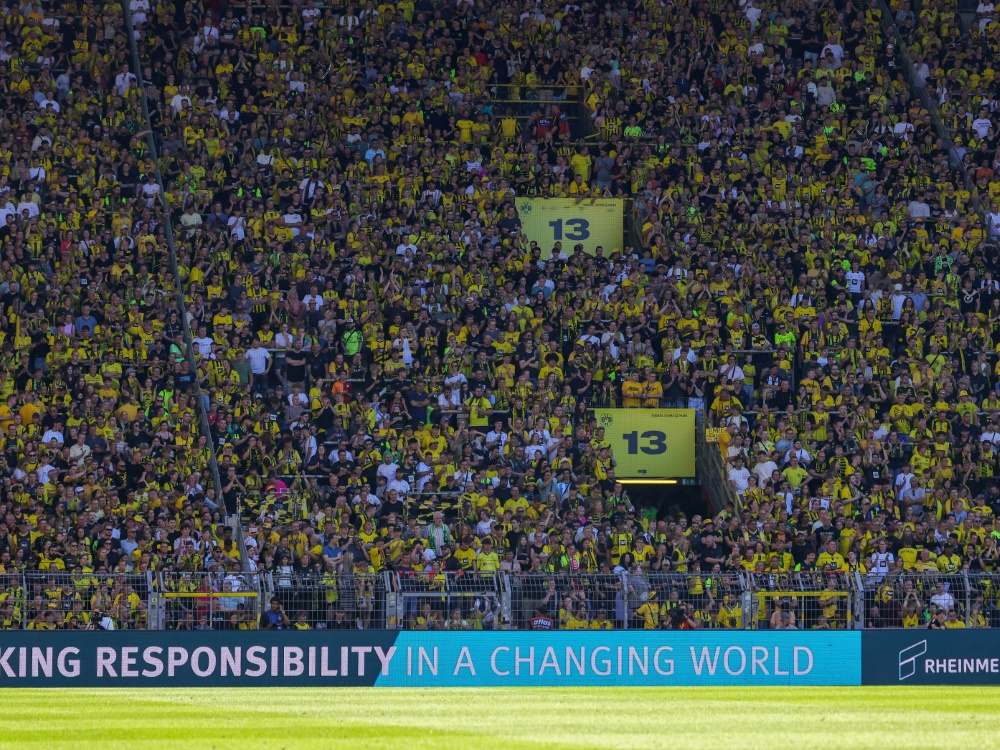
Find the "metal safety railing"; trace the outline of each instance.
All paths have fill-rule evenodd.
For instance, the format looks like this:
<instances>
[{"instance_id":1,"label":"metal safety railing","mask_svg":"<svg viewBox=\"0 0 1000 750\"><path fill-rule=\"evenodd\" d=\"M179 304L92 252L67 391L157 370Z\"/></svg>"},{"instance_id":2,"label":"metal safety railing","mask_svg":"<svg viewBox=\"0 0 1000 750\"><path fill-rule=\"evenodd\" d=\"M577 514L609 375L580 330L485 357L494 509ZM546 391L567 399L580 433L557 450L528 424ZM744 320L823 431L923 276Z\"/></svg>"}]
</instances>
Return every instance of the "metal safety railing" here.
<instances>
[{"instance_id":1,"label":"metal safety railing","mask_svg":"<svg viewBox=\"0 0 1000 750\"><path fill-rule=\"evenodd\" d=\"M149 607L150 630L255 630L259 617L259 591L254 577L235 572L227 574L201 573L160 573L156 575Z\"/></svg>"},{"instance_id":2,"label":"metal safety railing","mask_svg":"<svg viewBox=\"0 0 1000 750\"><path fill-rule=\"evenodd\" d=\"M502 576L503 594L501 606L511 629L538 629L539 620L549 629L682 629L706 627L743 628L743 622L740 575L734 572L716 573L693 572L689 573L623 572L617 574L511 573Z\"/></svg>"},{"instance_id":3,"label":"metal safety railing","mask_svg":"<svg viewBox=\"0 0 1000 750\"><path fill-rule=\"evenodd\" d=\"M936 619L943 619L945 627L994 627L1000 624L997 595L1000 584L1000 574L983 572L960 571L953 573L944 573L937 570L920 571L919 564L907 570L889 573L881 577L870 575L865 577L865 628L910 628L927 627Z\"/></svg>"},{"instance_id":4,"label":"metal safety railing","mask_svg":"<svg viewBox=\"0 0 1000 750\"><path fill-rule=\"evenodd\" d=\"M498 574L472 571L453 571L430 570L395 572L390 575L391 588L390 627L413 630L463 629L469 630L498 629L505 620L501 607L503 586Z\"/></svg>"},{"instance_id":5,"label":"metal safety railing","mask_svg":"<svg viewBox=\"0 0 1000 750\"><path fill-rule=\"evenodd\" d=\"M848 571L806 570L806 571L750 573L745 574L744 601L748 610L747 627L754 629L786 630L795 629L854 629L860 626L858 600L861 590L860 581Z\"/></svg>"},{"instance_id":6,"label":"metal safety railing","mask_svg":"<svg viewBox=\"0 0 1000 750\"><path fill-rule=\"evenodd\" d=\"M340 573L315 567L307 570L276 569L260 576L261 611L260 626L267 630L268 622L277 623L277 629L394 629L388 613L389 590L388 574L363 572ZM289 621L275 615L275 608Z\"/></svg>"},{"instance_id":7,"label":"metal safety railing","mask_svg":"<svg viewBox=\"0 0 1000 750\"><path fill-rule=\"evenodd\" d=\"M0 629L48 630L65 629L144 630L150 629L149 606L153 584L152 574L127 574L81 573L27 571L19 574L9 573L0 579Z\"/></svg>"},{"instance_id":8,"label":"metal safety railing","mask_svg":"<svg viewBox=\"0 0 1000 750\"><path fill-rule=\"evenodd\" d=\"M331 570L282 568L256 573L180 573L108 574L25 571L0 575L0 630L299 630L322 629L451 630L751 629L756 630L822 630L876 628L1000 628L1000 573L980 571L941 572L919 564L883 573L855 570L746 570L671 572L633 570L614 573L522 573L505 568L492 572L425 570L339 573Z\"/></svg>"}]
</instances>

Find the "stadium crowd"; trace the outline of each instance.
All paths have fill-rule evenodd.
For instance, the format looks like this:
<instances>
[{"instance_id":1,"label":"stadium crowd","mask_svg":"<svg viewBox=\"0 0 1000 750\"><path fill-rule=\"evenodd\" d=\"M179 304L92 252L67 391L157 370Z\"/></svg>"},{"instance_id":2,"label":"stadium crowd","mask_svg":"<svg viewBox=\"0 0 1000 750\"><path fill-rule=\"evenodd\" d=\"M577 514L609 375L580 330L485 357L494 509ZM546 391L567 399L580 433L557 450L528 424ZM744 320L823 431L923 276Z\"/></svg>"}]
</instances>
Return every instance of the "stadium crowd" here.
<instances>
[{"instance_id":1,"label":"stadium crowd","mask_svg":"<svg viewBox=\"0 0 1000 750\"><path fill-rule=\"evenodd\" d=\"M171 272L161 213L142 186L153 169L145 145L137 77L130 69L123 15L117 4L27 3L6 5L0 49L3 125L0 185L0 308L0 461L2 517L0 521L0 568L3 572L1 627L79 627L109 615L136 624L144 615L137 596L123 584L100 583L94 573L156 570L166 566L201 568L239 557L233 548L175 545L170 524L191 527L194 538L212 538L221 517L212 490L201 485L208 465L207 436L198 435L193 376L182 363L185 350L178 314L177 280ZM41 577L25 592L19 572L80 574L76 588Z\"/></svg>"},{"instance_id":2,"label":"stadium crowd","mask_svg":"<svg viewBox=\"0 0 1000 750\"><path fill-rule=\"evenodd\" d=\"M731 594L702 585L703 575L859 572L873 585L864 615L872 625L927 624L938 610L964 621L950 578L943 599L926 573L996 572L1000 398L996 386L1000 291L991 236L882 29L879 5L847 2L583 3L388 2L332 5L129 1L144 70L133 72L119 6L24 4L6 16L0 63L7 70L2 295L4 503L0 558L4 574L79 572L84 583L22 589L11 574L2 626L73 627L111 613L119 627L142 625L141 597L123 588L100 600L101 572L233 572L239 547L220 524L225 509L242 515L250 567L281 579L308 576L336 592L336 577L349 574L352 596L329 595L325 625L342 618L337 601L366 601L371 573L392 570L432 582L444 573L683 573L616 614L574 590L542 597L555 626L600 628L625 617L649 627L738 627ZM736 501L714 519L634 504L590 408L596 405L700 408L716 431ZM513 197L626 198L641 240L639 248L540 247L523 233ZM969 54L941 57L941 39L958 39L952 19L932 1L916 19L903 0L891 8L934 69L958 60L989 96L989 19ZM994 197L994 129L965 123L978 88L956 62L947 84L969 100L953 108L972 159L990 154L976 183ZM164 192L146 146L139 85L146 92ZM809 626L846 626L844 609L827 599ZM471 621L461 610L415 617L417 628ZM990 624L998 590L983 589L972 624ZM180 275L173 277L161 215L167 205ZM261 619L266 626L291 627L295 611ZM189 368L183 319L187 318L197 367ZM757 612L774 627L788 626L777 609ZM220 495L209 477L213 451L221 473ZM207 410L211 435L198 431L198 408Z\"/></svg>"}]
</instances>

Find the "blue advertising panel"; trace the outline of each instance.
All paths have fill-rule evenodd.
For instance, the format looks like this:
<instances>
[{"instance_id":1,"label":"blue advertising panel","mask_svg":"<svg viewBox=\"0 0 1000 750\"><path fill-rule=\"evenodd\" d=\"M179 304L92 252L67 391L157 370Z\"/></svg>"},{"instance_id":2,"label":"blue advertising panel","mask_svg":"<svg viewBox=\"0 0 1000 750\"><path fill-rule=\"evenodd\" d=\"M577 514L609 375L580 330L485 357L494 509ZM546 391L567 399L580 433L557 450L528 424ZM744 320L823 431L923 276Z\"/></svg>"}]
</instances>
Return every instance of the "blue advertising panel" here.
<instances>
[{"instance_id":1,"label":"blue advertising panel","mask_svg":"<svg viewBox=\"0 0 1000 750\"><path fill-rule=\"evenodd\" d=\"M860 633L848 632L658 631L460 632L311 631L278 633L126 632L100 633L7 633L0 635L0 687L396 686L541 686L818 685L860 685Z\"/></svg>"},{"instance_id":2,"label":"blue advertising panel","mask_svg":"<svg viewBox=\"0 0 1000 750\"><path fill-rule=\"evenodd\" d=\"M569 686L860 685L860 634L855 632L653 631L561 631L557 632L400 633L395 643L396 657L388 672L378 675L377 686Z\"/></svg>"}]
</instances>

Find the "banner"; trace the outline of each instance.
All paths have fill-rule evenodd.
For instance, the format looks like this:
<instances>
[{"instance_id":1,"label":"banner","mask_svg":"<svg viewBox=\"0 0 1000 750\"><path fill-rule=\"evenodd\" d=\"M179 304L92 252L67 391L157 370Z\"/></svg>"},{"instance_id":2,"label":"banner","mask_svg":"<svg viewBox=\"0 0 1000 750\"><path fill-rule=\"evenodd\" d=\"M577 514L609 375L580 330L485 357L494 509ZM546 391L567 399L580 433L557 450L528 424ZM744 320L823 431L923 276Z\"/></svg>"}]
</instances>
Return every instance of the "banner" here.
<instances>
[{"instance_id":1,"label":"banner","mask_svg":"<svg viewBox=\"0 0 1000 750\"><path fill-rule=\"evenodd\" d=\"M695 410L680 409L611 408L594 410L598 427L604 427L606 441L610 443L616 463L615 472L617 478L666 478L695 476Z\"/></svg>"},{"instance_id":2,"label":"banner","mask_svg":"<svg viewBox=\"0 0 1000 750\"><path fill-rule=\"evenodd\" d=\"M982 684L1000 685L1000 643L995 630L974 630L954 629L943 631L906 629L902 630L867 630L863 632L862 648L863 684L889 685L893 684L958 685Z\"/></svg>"},{"instance_id":3,"label":"banner","mask_svg":"<svg viewBox=\"0 0 1000 750\"><path fill-rule=\"evenodd\" d=\"M0 632L0 687L159 687L272 686L372 686L382 669L395 657L394 643L397 631L349 631L221 632L187 631L39 632Z\"/></svg>"},{"instance_id":4,"label":"banner","mask_svg":"<svg viewBox=\"0 0 1000 750\"><path fill-rule=\"evenodd\" d=\"M11 631L0 633L0 687L399 686L550 686L899 685L1000 685L1000 643L994 630L893 630L849 631L506 631L434 632L392 631L176 632L49 632Z\"/></svg>"},{"instance_id":5,"label":"banner","mask_svg":"<svg viewBox=\"0 0 1000 750\"><path fill-rule=\"evenodd\" d=\"M405 686L768 685L855 685L860 683L860 634L852 632L811 633L720 631L401 632L320 630L272 632L91 632L59 633L7 632L0 635L0 687L390 686Z\"/></svg>"},{"instance_id":6,"label":"banner","mask_svg":"<svg viewBox=\"0 0 1000 750\"><path fill-rule=\"evenodd\" d=\"M570 255L575 244L582 244L586 252L593 255L597 246L602 246L605 259L616 249L623 250L623 200L601 198L592 202L589 198L579 202L572 198L518 198L516 204L518 215L522 223L522 233L527 239L536 241L541 249L543 259L549 259L555 242L561 242L563 251Z\"/></svg>"},{"instance_id":7,"label":"banner","mask_svg":"<svg viewBox=\"0 0 1000 750\"><path fill-rule=\"evenodd\" d=\"M406 668L380 675L375 684L381 686L645 686L778 685L860 685L859 633L849 632L800 633L737 631L594 631L439 633L406 632L401 633L396 645Z\"/></svg>"}]
</instances>

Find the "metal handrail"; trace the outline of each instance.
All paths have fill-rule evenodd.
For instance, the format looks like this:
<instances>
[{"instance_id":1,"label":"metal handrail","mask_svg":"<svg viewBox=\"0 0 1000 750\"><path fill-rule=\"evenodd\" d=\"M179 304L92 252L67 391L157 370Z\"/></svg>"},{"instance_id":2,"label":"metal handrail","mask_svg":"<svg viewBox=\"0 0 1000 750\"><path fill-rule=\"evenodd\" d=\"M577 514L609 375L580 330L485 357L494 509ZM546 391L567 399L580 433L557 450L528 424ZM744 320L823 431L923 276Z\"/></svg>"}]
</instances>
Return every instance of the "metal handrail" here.
<instances>
[{"instance_id":1,"label":"metal handrail","mask_svg":"<svg viewBox=\"0 0 1000 750\"><path fill-rule=\"evenodd\" d=\"M184 288L179 269L176 246L173 231L171 210L167 200L166 185L162 176L155 132L151 118L141 58L130 8L127 2L122 7L137 79L141 107L147 130L147 142L162 205L164 233L168 248L172 274L174 278L187 359L191 372L198 373L192 340L192 335L184 309ZM199 380L196 376L192 381L199 417L199 429L206 437L209 450L209 469L217 503L228 523L232 526L222 492L222 485L215 447ZM246 567L250 559L242 542L242 535L237 535L242 563Z\"/></svg>"},{"instance_id":2,"label":"metal handrail","mask_svg":"<svg viewBox=\"0 0 1000 750\"><path fill-rule=\"evenodd\" d=\"M916 76L916 71L905 40L885 0L877 0L882 14L882 24L884 31L894 39L900 54L900 58L907 73L907 80L911 89L919 96L930 117L938 136L948 145L949 159L952 164L959 172L967 189L972 197L972 203L983 222L985 227L991 227L986 206L979 194L978 188L973 181L955 145L954 139L941 117L937 102L932 98L924 85ZM995 238L990 236L990 240L995 242ZM919 8L915 11L919 14Z\"/></svg>"}]
</instances>

